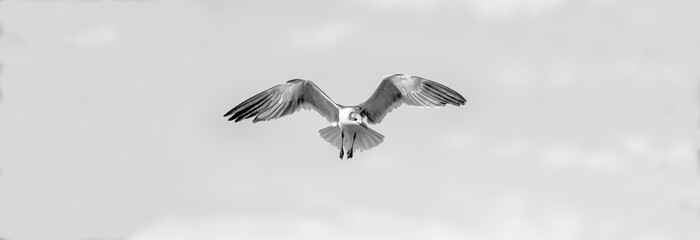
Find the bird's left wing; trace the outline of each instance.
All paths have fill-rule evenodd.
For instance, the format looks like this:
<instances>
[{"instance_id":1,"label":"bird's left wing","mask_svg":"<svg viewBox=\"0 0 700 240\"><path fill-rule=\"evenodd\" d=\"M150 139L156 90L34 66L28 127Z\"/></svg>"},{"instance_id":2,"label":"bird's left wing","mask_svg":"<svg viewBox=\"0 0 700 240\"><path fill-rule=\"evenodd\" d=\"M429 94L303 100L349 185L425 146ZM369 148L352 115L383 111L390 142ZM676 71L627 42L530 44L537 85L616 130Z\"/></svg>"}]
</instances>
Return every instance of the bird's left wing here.
<instances>
[{"instance_id":1,"label":"bird's left wing","mask_svg":"<svg viewBox=\"0 0 700 240\"><path fill-rule=\"evenodd\" d=\"M415 76L400 74L395 74L384 78L375 92L368 100L359 105L364 115L367 116L368 122L374 124L380 123L385 116L391 111L404 103L413 106L434 108L444 106L450 104L457 106L465 104L466 100L458 93L448 87L434 81Z\"/></svg>"},{"instance_id":2,"label":"bird's left wing","mask_svg":"<svg viewBox=\"0 0 700 240\"><path fill-rule=\"evenodd\" d=\"M257 94L241 103L226 113L223 117L229 117L228 121L235 120L235 122L254 117L253 122L270 120L282 117L288 115L297 111L301 108L308 109L314 109L329 121L334 122L338 122L338 105L331 100L326 94L311 81L299 79L294 79L278 85Z\"/></svg>"}]
</instances>

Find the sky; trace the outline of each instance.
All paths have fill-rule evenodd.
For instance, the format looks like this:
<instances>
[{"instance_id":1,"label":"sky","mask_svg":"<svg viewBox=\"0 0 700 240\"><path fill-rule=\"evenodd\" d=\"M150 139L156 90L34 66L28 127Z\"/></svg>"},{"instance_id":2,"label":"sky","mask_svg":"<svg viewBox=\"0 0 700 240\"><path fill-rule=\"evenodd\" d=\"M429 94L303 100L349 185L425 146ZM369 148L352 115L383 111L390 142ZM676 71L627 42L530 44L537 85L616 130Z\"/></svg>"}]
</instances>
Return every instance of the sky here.
<instances>
[{"instance_id":1,"label":"sky","mask_svg":"<svg viewBox=\"0 0 700 240\"><path fill-rule=\"evenodd\" d=\"M700 167L698 159L700 31L700 2L676 0L661 1L601 0L397 0L283 1L161 0L27 1L17 0L0 2L0 238L6 240L82 240L355 239L618 240L695 240L700 236ZM228 122L222 115L240 102L272 86L294 78L311 79L339 105L359 104L370 96L384 76L396 73L412 74L440 82L461 93L468 101L465 106L434 109L399 107L373 128L385 136L385 142L348 160L338 160L338 151L317 134L330 123L313 111L304 111L270 122Z\"/></svg>"}]
</instances>

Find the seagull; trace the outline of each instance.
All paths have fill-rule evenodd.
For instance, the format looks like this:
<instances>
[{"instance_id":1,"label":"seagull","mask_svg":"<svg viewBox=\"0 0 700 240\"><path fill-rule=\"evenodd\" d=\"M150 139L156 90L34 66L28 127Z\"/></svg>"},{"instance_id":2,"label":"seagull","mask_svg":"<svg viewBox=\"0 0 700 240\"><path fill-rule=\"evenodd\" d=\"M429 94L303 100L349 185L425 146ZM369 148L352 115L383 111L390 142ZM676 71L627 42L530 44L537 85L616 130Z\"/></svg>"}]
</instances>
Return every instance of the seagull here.
<instances>
[{"instance_id":1,"label":"seagull","mask_svg":"<svg viewBox=\"0 0 700 240\"><path fill-rule=\"evenodd\" d=\"M311 80L294 79L272 87L251 97L234 107L224 115L228 120L238 122L245 119L254 118L251 122L268 121L289 115L301 109L315 110L333 125L319 130L321 137L332 145L340 149L339 157L342 161L347 148L347 159L352 159L355 150L362 151L372 148L383 142L384 136L368 127L367 123L372 124L379 124L389 112L403 104L426 108L438 108L449 104L457 106L463 105L467 102L459 93L444 85L421 77L402 74L394 74L384 78L370 98L361 104L354 106L346 106L335 103L315 84Z\"/></svg>"}]
</instances>

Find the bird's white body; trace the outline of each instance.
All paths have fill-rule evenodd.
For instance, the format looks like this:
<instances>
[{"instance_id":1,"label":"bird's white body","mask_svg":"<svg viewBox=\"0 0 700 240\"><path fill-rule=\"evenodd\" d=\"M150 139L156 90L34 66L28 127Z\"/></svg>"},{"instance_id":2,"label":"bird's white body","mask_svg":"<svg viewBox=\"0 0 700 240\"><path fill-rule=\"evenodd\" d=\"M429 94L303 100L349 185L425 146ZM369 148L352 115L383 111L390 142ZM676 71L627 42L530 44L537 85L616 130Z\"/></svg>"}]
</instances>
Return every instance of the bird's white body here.
<instances>
[{"instance_id":1,"label":"bird's white body","mask_svg":"<svg viewBox=\"0 0 700 240\"><path fill-rule=\"evenodd\" d=\"M356 120L352 120L351 118L351 114L355 113L355 109L352 107L340 107L338 110L338 116L339 116L337 124L341 129L344 129L349 126L354 125L358 125L360 124L362 120L360 119Z\"/></svg>"}]
</instances>

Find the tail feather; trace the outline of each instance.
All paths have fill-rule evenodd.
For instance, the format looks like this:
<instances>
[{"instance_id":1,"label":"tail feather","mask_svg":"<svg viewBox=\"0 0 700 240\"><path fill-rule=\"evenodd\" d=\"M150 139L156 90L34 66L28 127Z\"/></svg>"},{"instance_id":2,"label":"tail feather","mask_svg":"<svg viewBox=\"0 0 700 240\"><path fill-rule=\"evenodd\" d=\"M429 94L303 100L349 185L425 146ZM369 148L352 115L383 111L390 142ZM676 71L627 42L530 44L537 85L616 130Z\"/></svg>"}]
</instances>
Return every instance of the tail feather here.
<instances>
[{"instance_id":1,"label":"tail feather","mask_svg":"<svg viewBox=\"0 0 700 240\"><path fill-rule=\"evenodd\" d=\"M319 132L322 138L332 145L339 149L341 148L340 138L341 136L341 131L339 127L335 126L330 126L319 130Z\"/></svg>"},{"instance_id":2,"label":"tail feather","mask_svg":"<svg viewBox=\"0 0 700 240\"><path fill-rule=\"evenodd\" d=\"M360 151L363 151L359 149L367 149L367 146L372 146L369 143L368 138L366 137L361 137L357 139L356 140L356 149Z\"/></svg>"},{"instance_id":3,"label":"tail feather","mask_svg":"<svg viewBox=\"0 0 700 240\"><path fill-rule=\"evenodd\" d=\"M376 146L377 146L384 141L383 140L384 136L381 134L368 127L364 126L359 128L358 129L358 138L360 138L361 139L360 144L355 143L355 149L361 151L367 150Z\"/></svg>"},{"instance_id":4,"label":"tail feather","mask_svg":"<svg viewBox=\"0 0 700 240\"><path fill-rule=\"evenodd\" d=\"M370 149L382 143L384 136L365 125L366 126L358 126L345 129L343 142L345 149L349 149L352 144L352 138L354 134L355 136L354 151L362 151ZM333 146L339 149L341 148L341 129L336 126L330 126L319 130L319 132L321 137Z\"/></svg>"}]
</instances>

